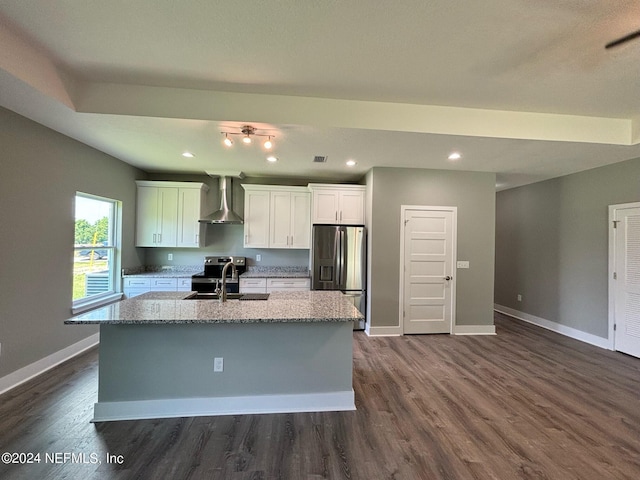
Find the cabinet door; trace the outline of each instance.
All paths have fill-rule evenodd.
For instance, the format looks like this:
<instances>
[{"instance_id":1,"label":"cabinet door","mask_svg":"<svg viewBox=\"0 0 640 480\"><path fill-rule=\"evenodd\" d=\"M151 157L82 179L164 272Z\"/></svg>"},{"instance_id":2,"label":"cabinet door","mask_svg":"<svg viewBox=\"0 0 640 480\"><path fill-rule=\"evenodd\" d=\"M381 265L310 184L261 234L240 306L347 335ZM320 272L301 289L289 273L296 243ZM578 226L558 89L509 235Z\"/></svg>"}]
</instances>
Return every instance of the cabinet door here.
<instances>
[{"instance_id":1,"label":"cabinet door","mask_svg":"<svg viewBox=\"0 0 640 480\"><path fill-rule=\"evenodd\" d=\"M201 214L202 194L200 189L179 188L178 213L177 242L177 247L197 247L201 246L201 225L198 221Z\"/></svg>"},{"instance_id":2,"label":"cabinet door","mask_svg":"<svg viewBox=\"0 0 640 480\"><path fill-rule=\"evenodd\" d=\"M364 224L364 191L340 191L340 205L338 223L343 224L352 224L359 225Z\"/></svg>"},{"instance_id":3,"label":"cabinet door","mask_svg":"<svg viewBox=\"0 0 640 480\"><path fill-rule=\"evenodd\" d=\"M136 246L141 247L145 247L156 246L157 235L158 203L158 187L141 187L137 188L137 205L136 228Z\"/></svg>"},{"instance_id":4,"label":"cabinet door","mask_svg":"<svg viewBox=\"0 0 640 480\"><path fill-rule=\"evenodd\" d=\"M269 238L270 191L245 191L244 229L244 248L268 248Z\"/></svg>"},{"instance_id":5,"label":"cabinet door","mask_svg":"<svg viewBox=\"0 0 640 480\"><path fill-rule=\"evenodd\" d=\"M177 244L177 231L178 209L178 188L158 188L158 234L156 246L162 246L175 247Z\"/></svg>"},{"instance_id":6,"label":"cabinet door","mask_svg":"<svg viewBox=\"0 0 640 480\"><path fill-rule=\"evenodd\" d=\"M300 193L291 193L291 239L290 248L310 249L311 224L310 217L310 194L302 192Z\"/></svg>"},{"instance_id":7,"label":"cabinet door","mask_svg":"<svg viewBox=\"0 0 640 480\"><path fill-rule=\"evenodd\" d=\"M269 248L291 248L291 192L274 191L270 193L270 225Z\"/></svg>"},{"instance_id":8,"label":"cabinet door","mask_svg":"<svg viewBox=\"0 0 640 480\"><path fill-rule=\"evenodd\" d=\"M338 223L339 193L337 190L314 190L313 195L313 224L333 224Z\"/></svg>"}]
</instances>

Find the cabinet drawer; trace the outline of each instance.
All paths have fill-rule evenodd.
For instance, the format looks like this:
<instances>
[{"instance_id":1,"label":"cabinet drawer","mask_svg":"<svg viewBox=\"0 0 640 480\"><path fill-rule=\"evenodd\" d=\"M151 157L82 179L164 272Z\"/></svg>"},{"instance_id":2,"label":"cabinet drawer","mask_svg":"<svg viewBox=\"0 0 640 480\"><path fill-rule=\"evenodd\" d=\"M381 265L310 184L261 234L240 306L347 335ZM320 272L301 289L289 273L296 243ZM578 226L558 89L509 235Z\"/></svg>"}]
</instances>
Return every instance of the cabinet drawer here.
<instances>
[{"instance_id":1,"label":"cabinet drawer","mask_svg":"<svg viewBox=\"0 0 640 480\"><path fill-rule=\"evenodd\" d=\"M263 288L267 286L267 279L265 278L258 278L244 279L240 278L240 288L256 288L261 287Z\"/></svg>"},{"instance_id":2,"label":"cabinet drawer","mask_svg":"<svg viewBox=\"0 0 640 480\"><path fill-rule=\"evenodd\" d=\"M183 291L185 290L190 291L192 287L192 282L191 278L181 278L177 279L177 286L179 291Z\"/></svg>"},{"instance_id":3,"label":"cabinet drawer","mask_svg":"<svg viewBox=\"0 0 640 480\"><path fill-rule=\"evenodd\" d=\"M310 278L268 278L267 281L267 291L284 290L309 290L310 286Z\"/></svg>"},{"instance_id":4,"label":"cabinet drawer","mask_svg":"<svg viewBox=\"0 0 640 480\"><path fill-rule=\"evenodd\" d=\"M164 290L175 291L177 290L177 278L151 278L151 289L154 291L160 291Z\"/></svg>"},{"instance_id":5,"label":"cabinet drawer","mask_svg":"<svg viewBox=\"0 0 640 480\"><path fill-rule=\"evenodd\" d=\"M123 288L149 288L151 284L150 281L152 280L149 278L145 278L133 277L131 278L124 278Z\"/></svg>"},{"instance_id":6,"label":"cabinet drawer","mask_svg":"<svg viewBox=\"0 0 640 480\"><path fill-rule=\"evenodd\" d=\"M128 289L125 289L124 292L126 298L132 298L145 293L149 292L149 288L132 288Z\"/></svg>"}]
</instances>

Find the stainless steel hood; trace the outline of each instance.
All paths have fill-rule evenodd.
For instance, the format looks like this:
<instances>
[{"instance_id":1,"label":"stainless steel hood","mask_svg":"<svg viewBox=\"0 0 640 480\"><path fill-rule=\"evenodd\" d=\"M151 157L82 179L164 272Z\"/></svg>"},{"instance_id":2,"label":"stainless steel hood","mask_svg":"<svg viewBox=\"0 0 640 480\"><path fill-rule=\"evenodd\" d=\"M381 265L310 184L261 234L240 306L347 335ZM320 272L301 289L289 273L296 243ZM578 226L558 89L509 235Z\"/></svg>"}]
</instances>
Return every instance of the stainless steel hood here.
<instances>
[{"instance_id":1,"label":"stainless steel hood","mask_svg":"<svg viewBox=\"0 0 640 480\"><path fill-rule=\"evenodd\" d=\"M211 224L243 224L243 219L232 210L232 178L225 176L220 176L219 182L220 188L220 209L216 211L204 218L199 220L200 223Z\"/></svg>"}]
</instances>

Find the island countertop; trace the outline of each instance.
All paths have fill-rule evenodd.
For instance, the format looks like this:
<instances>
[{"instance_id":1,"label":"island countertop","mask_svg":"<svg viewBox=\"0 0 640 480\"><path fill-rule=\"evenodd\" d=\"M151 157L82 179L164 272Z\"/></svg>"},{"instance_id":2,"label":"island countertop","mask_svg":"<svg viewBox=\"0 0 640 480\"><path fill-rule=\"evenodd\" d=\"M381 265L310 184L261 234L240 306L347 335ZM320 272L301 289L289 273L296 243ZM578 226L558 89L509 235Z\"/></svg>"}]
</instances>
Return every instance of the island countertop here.
<instances>
[{"instance_id":1,"label":"island countertop","mask_svg":"<svg viewBox=\"0 0 640 480\"><path fill-rule=\"evenodd\" d=\"M157 324L274 323L348 322L360 319L364 317L346 298L340 291L319 291L289 292L279 291L271 293L268 300L229 300L223 304L215 300L196 300L187 298L195 292L152 292L147 297L143 296L125 300L74 317L64 322L68 324Z\"/></svg>"}]
</instances>

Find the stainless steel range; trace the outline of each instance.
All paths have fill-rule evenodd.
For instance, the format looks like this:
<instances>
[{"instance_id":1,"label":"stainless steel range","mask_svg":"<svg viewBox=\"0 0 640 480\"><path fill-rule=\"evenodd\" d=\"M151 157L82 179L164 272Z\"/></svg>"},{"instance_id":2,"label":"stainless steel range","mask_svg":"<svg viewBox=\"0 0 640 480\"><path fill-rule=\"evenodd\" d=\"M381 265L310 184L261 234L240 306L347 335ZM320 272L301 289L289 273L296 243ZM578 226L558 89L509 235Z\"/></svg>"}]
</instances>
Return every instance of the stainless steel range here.
<instances>
[{"instance_id":1,"label":"stainless steel range","mask_svg":"<svg viewBox=\"0 0 640 480\"><path fill-rule=\"evenodd\" d=\"M246 271L246 257L232 256L205 256L204 271L192 276L192 290L202 293L211 293L215 292L218 285L222 283L222 272L225 265L229 262L233 262L237 270L238 276ZM226 275L226 291L229 293L239 293L239 281L237 277L233 278L232 273L232 269L228 267Z\"/></svg>"}]
</instances>

